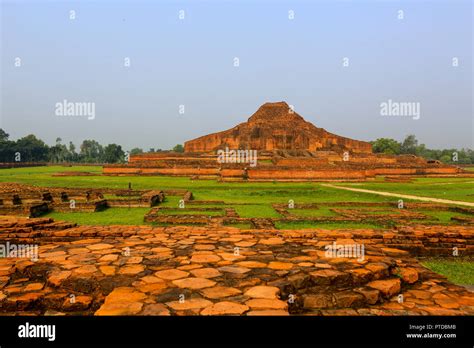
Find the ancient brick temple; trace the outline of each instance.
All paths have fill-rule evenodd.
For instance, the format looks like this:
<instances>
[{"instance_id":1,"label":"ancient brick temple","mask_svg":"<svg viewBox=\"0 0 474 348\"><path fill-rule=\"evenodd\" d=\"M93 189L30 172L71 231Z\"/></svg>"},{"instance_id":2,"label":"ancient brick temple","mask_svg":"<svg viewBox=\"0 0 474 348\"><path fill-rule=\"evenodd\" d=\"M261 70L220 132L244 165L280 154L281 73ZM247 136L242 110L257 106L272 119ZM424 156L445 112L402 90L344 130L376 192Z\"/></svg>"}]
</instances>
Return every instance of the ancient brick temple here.
<instances>
[{"instance_id":1,"label":"ancient brick temple","mask_svg":"<svg viewBox=\"0 0 474 348\"><path fill-rule=\"evenodd\" d=\"M470 175L458 167L444 164L438 161L431 161L412 155L399 155L374 154L369 143L347 138L333 134L306 121L284 102L264 103L247 121L228 130L207 135L185 142L185 153L177 153L169 151L153 153L147 153L131 156L128 164L104 166L103 173L107 175L162 175L187 176L203 179L217 179L225 181L277 181L365 180L380 175L390 175L407 177L425 175L449 176ZM223 150L226 156L221 157Z\"/></svg>"},{"instance_id":2,"label":"ancient brick temple","mask_svg":"<svg viewBox=\"0 0 474 348\"><path fill-rule=\"evenodd\" d=\"M185 142L185 152L205 152L214 151L227 147L231 149L251 149L261 151L286 150L299 150L316 151L320 150L333 151L342 151L347 150L357 153L372 153L371 147L369 143L355 140L335 135L306 121L298 114L292 110L286 102L264 103L247 121L228 130L203 136L196 139Z\"/></svg>"}]
</instances>

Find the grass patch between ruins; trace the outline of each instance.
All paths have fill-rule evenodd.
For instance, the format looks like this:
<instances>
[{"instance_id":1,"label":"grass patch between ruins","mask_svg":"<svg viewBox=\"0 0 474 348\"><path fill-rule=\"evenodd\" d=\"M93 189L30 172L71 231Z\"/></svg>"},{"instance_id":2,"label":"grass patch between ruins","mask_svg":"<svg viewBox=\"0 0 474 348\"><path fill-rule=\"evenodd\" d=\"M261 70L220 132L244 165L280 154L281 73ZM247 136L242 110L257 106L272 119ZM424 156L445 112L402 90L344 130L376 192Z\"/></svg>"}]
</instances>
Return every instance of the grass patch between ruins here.
<instances>
[{"instance_id":1,"label":"grass patch between ruins","mask_svg":"<svg viewBox=\"0 0 474 348\"><path fill-rule=\"evenodd\" d=\"M371 194L351 192L324 187L317 183L311 182L221 182L214 180L192 180L186 177L156 176L75 176L54 177L52 174L63 171L86 171L100 173L102 167L86 166L63 167L59 166L46 166L42 167L5 169L0 170L0 182L13 182L46 187L85 188L96 188L127 189L130 182L134 190L144 190L148 189L163 190L183 189L192 191L195 200L217 200L224 201L228 204L234 203L261 204L283 203L287 204L289 200L293 200L295 204L326 201L335 202L343 201L364 202L393 202L394 198L377 196ZM163 206L177 206L180 196L168 196Z\"/></svg>"},{"instance_id":2,"label":"grass patch between ruins","mask_svg":"<svg viewBox=\"0 0 474 348\"><path fill-rule=\"evenodd\" d=\"M273 208L272 206L268 205L260 205L254 204L256 205L237 205L233 206L238 215L243 218L277 218L281 217Z\"/></svg>"},{"instance_id":3,"label":"grass patch between ruins","mask_svg":"<svg viewBox=\"0 0 474 348\"><path fill-rule=\"evenodd\" d=\"M334 216L338 216L338 214L332 211L332 207L322 206L315 209L297 209L299 208L290 209L286 210L292 215L300 217L314 217L327 216L329 217Z\"/></svg>"},{"instance_id":4,"label":"grass patch between ruins","mask_svg":"<svg viewBox=\"0 0 474 348\"><path fill-rule=\"evenodd\" d=\"M459 217L474 218L474 216L472 215L456 212L445 211L439 210L416 210L416 212L419 212L430 217L430 220L420 220L420 222L427 222L439 224L453 224L451 223L459 224L459 222L453 221L450 219L453 217Z\"/></svg>"},{"instance_id":5,"label":"grass patch between ruins","mask_svg":"<svg viewBox=\"0 0 474 348\"><path fill-rule=\"evenodd\" d=\"M194 204L186 202L184 212L178 210L174 214L187 214L195 208L212 207L233 208L241 218L283 218L271 205L276 203L287 205L291 199L295 204L316 203L318 208L302 209L286 209L289 213L304 220L305 217L334 217L340 215L330 210L333 207L346 210L354 208L383 220L383 215L396 213L397 209L358 206L358 202L388 203L397 203L398 198L381 196L372 194L347 191L324 186L319 183L313 182L221 182L214 180L192 180L186 177L150 176L75 176L53 177L55 173L67 171L85 171L100 174L103 169L98 166L46 166L38 167L7 169L0 170L0 182L15 182L46 187L127 189L130 181L134 190L190 190L196 201L210 201ZM413 183L400 183L386 182L380 177L373 182L353 183L337 183L337 186L358 187L382 191L468 201L474 201L473 178L415 178ZM127 224L144 225L143 216L150 210L146 208L111 208L102 212L92 213L51 213L46 215L60 220L73 221L83 225L94 225ZM429 224L460 224L451 220L452 216L471 217L466 214L443 211L419 210L431 218L427 219L408 221L412 223ZM347 221L327 222L326 228L367 228L393 225L394 221L387 220L374 225L372 221L365 221L362 225ZM178 209L182 194L174 196L168 195L159 206ZM283 223L282 228L302 228L316 228L315 223L306 221ZM105 198L127 200L129 196L118 196L106 193ZM332 202L354 202L353 206L331 206ZM220 215L220 213L195 211L197 215ZM171 211L164 211L159 214L171 214ZM224 204L212 204L221 200Z\"/></svg>"},{"instance_id":6,"label":"grass patch between ruins","mask_svg":"<svg viewBox=\"0 0 474 348\"><path fill-rule=\"evenodd\" d=\"M59 220L77 223L80 225L144 225L149 223L144 222L144 215L151 209L147 208L109 208L99 212L73 212L69 213L61 212L51 212L43 216L45 217L49 217L59 221Z\"/></svg>"},{"instance_id":7,"label":"grass patch between ruins","mask_svg":"<svg viewBox=\"0 0 474 348\"><path fill-rule=\"evenodd\" d=\"M342 186L366 189L370 190L418 196L444 199L470 202L474 202L474 178L415 178L413 183L386 182L378 180L372 182L356 183L343 183L337 185Z\"/></svg>"},{"instance_id":8,"label":"grass patch between ruins","mask_svg":"<svg viewBox=\"0 0 474 348\"><path fill-rule=\"evenodd\" d=\"M465 285L474 285L474 260L469 258L458 259L460 260L449 258L451 259L427 259L421 261L422 265L431 270L439 274L446 276L448 280L456 284Z\"/></svg>"}]
</instances>

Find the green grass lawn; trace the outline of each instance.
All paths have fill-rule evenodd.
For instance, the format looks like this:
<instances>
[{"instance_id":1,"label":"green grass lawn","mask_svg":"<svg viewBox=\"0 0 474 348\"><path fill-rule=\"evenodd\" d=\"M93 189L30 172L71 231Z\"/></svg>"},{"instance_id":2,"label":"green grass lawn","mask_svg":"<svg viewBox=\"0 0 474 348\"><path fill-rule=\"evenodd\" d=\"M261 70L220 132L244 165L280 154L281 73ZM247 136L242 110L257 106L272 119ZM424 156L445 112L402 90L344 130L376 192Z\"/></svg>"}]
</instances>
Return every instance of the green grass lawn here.
<instances>
[{"instance_id":1,"label":"green grass lawn","mask_svg":"<svg viewBox=\"0 0 474 348\"><path fill-rule=\"evenodd\" d=\"M165 198L164 202L161 203L160 206L174 208L179 208L179 202L182 198L183 197L175 196L166 196L165 194ZM185 206L186 208L186 205Z\"/></svg>"},{"instance_id":2,"label":"green grass lawn","mask_svg":"<svg viewBox=\"0 0 474 348\"><path fill-rule=\"evenodd\" d=\"M394 201L389 197L382 197L369 194L344 191L321 186L317 183L249 182L224 183L213 180L192 180L186 177L148 176L97 176L53 177L52 174L63 171L87 171L101 173L101 167L79 166L75 167L47 166L43 167L4 169L0 169L0 182L15 182L39 186L79 188L104 188L127 189L130 181L134 190L153 189L186 189L192 191L196 200L222 200L228 203L253 203L257 204L272 203L287 203L290 199L297 203L329 201L379 202ZM171 204L172 200L176 200L176 205L180 198L168 196L169 201L164 204Z\"/></svg>"},{"instance_id":3,"label":"green grass lawn","mask_svg":"<svg viewBox=\"0 0 474 348\"><path fill-rule=\"evenodd\" d=\"M404 194L445 199L470 202L474 202L474 178L420 178L414 179L414 182L410 183L385 182L380 179L372 182L356 183L349 183L337 184L341 186L368 189L370 190Z\"/></svg>"},{"instance_id":4,"label":"green grass lawn","mask_svg":"<svg viewBox=\"0 0 474 348\"><path fill-rule=\"evenodd\" d=\"M100 176L52 177L54 173L69 171L85 171L101 174L102 168L98 166L77 166L71 167L53 166L7 169L0 169L0 182L15 182L47 187L84 188L104 188L127 189L130 181L134 190L155 189L163 190L184 189L192 191L195 200L224 201L226 205L199 205L185 204L186 209L203 206L233 207L242 218L258 217L265 218L278 218L282 217L272 208L272 203L288 204L289 200L293 200L295 204L302 203L361 202L397 202L397 197L385 197L372 194L347 191L322 186L318 183L306 182L219 182L215 180L192 180L186 177L148 176ZM340 183L336 185L358 187L382 191L469 201L474 201L474 186L472 178L455 179L435 178L420 178L411 183L389 183L380 178L372 182L356 183ZM143 224L143 216L147 211L141 212L137 207L126 211L113 208L100 213L51 213L58 219L73 219L81 224L124 223ZM332 216L337 215L330 211L330 206L321 205L318 209L291 209L291 213L301 217L324 216ZM452 215L463 215L440 211L429 215L443 223L449 223ZM166 196L163 207L178 208L181 196ZM113 197L109 198L127 199L127 197ZM204 212L205 215L212 215L212 212ZM393 212L389 208L385 213ZM353 208L358 208L356 203ZM352 208L348 206L343 209Z\"/></svg>"},{"instance_id":5,"label":"green grass lawn","mask_svg":"<svg viewBox=\"0 0 474 348\"><path fill-rule=\"evenodd\" d=\"M472 215L462 213L446 211L442 211L438 210L439 211L421 210L416 210L416 212L419 212L428 216L438 224L438 223L445 224L452 224L451 218L456 216L463 217L473 218L474 216ZM424 220L419 220L422 221Z\"/></svg>"},{"instance_id":6,"label":"green grass lawn","mask_svg":"<svg viewBox=\"0 0 474 348\"><path fill-rule=\"evenodd\" d=\"M254 204L252 205L237 205L233 206L239 216L243 218L277 218L281 217L273 208L270 204Z\"/></svg>"},{"instance_id":7,"label":"green grass lawn","mask_svg":"<svg viewBox=\"0 0 474 348\"><path fill-rule=\"evenodd\" d=\"M450 258L448 259L428 259L421 261L422 265L431 270L439 274L446 276L448 280L454 283L464 285L474 285L474 259L460 259L458 260Z\"/></svg>"},{"instance_id":8,"label":"green grass lawn","mask_svg":"<svg viewBox=\"0 0 474 348\"><path fill-rule=\"evenodd\" d=\"M331 211L331 207L325 206L321 206L317 208L319 209L297 209L299 208L290 209L286 210L292 215L300 217L317 217L328 216L326 217L339 216L335 212Z\"/></svg>"},{"instance_id":9,"label":"green grass lawn","mask_svg":"<svg viewBox=\"0 0 474 348\"><path fill-rule=\"evenodd\" d=\"M50 212L42 217L50 217L59 220L78 223L80 225L143 225L148 223L144 222L144 216L151 208L109 208L102 211L89 213L83 212L66 213L60 212Z\"/></svg>"}]
</instances>

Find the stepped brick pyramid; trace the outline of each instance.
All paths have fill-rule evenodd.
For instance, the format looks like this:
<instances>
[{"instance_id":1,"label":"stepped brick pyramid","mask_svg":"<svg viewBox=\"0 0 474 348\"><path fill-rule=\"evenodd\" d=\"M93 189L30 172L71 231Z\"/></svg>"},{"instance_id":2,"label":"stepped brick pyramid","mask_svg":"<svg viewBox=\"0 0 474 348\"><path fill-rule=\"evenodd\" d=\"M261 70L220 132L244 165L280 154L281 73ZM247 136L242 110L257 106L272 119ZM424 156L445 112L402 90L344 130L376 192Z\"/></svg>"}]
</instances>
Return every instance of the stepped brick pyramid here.
<instances>
[{"instance_id":1,"label":"stepped brick pyramid","mask_svg":"<svg viewBox=\"0 0 474 348\"><path fill-rule=\"evenodd\" d=\"M327 150L343 151L348 150L358 153L371 153L372 149L369 143L355 140L335 135L306 121L298 114L292 110L286 102L277 102L275 103L265 103L244 123L238 125L231 129L197 138L186 142L185 147L185 152L205 152L214 151L227 147L231 149L251 149L261 151L284 150L306 150L310 151Z\"/></svg>"},{"instance_id":2,"label":"stepped brick pyramid","mask_svg":"<svg viewBox=\"0 0 474 348\"><path fill-rule=\"evenodd\" d=\"M377 175L405 175L470 176L460 168L435 161L429 161L413 155L404 155L398 156L372 153L371 144L333 134L306 121L284 102L264 103L247 121L225 131L207 135L185 142L185 153L168 152L147 153L131 156L128 164L108 165L103 168L103 175L158 175L187 176L203 179L217 179L223 181L301 181L366 180ZM219 151L237 151L247 151L257 154L256 162L252 164L247 161L219 161Z\"/></svg>"}]
</instances>

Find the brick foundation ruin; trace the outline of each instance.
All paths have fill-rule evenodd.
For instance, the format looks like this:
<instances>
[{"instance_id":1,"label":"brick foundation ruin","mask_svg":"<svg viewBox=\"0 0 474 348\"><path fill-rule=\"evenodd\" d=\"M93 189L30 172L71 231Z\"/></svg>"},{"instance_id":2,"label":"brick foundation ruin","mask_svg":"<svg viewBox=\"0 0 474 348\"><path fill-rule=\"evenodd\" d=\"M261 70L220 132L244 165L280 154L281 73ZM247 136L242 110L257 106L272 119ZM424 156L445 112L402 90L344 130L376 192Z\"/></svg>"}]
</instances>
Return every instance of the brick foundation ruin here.
<instances>
[{"instance_id":1,"label":"brick foundation ruin","mask_svg":"<svg viewBox=\"0 0 474 348\"><path fill-rule=\"evenodd\" d=\"M39 251L38 260L19 258L0 258L0 311L4 314L49 315L311 315L474 315L474 294L421 266L413 256L419 255L421 249L429 249L428 254L457 246L461 257L472 254L474 246L474 227L409 227L391 231L363 230L309 230L301 231L279 230L241 230L228 227L81 226L77 227L48 219L32 219L0 217L0 236L12 243L37 243ZM365 245L364 258L331 256L327 254L327 245Z\"/></svg>"},{"instance_id":2,"label":"brick foundation ruin","mask_svg":"<svg viewBox=\"0 0 474 348\"><path fill-rule=\"evenodd\" d=\"M12 183L2 183L0 186L0 215L17 215L31 217L37 217L52 210L59 212L97 212L110 207L152 207L160 203L164 200L165 195L162 191L156 190L143 190L139 191L135 190L111 189L78 189L42 187ZM104 194L109 194L117 197L104 199Z\"/></svg>"}]
</instances>

